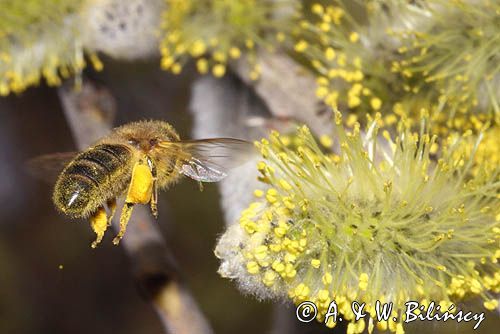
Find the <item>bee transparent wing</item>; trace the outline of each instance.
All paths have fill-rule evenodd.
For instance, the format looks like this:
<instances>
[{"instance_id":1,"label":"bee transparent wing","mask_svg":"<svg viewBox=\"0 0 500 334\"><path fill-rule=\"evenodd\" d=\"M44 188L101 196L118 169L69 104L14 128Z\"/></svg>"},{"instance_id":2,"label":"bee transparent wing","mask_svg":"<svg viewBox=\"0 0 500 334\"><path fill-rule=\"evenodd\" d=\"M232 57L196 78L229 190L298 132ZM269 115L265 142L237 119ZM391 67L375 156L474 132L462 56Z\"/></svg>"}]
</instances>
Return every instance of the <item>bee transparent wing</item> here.
<instances>
[{"instance_id":1,"label":"bee transparent wing","mask_svg":"<svg viewBox=\"0 0 500 334\"><path fill-rule=\"evenodd\" d=\"M247 161L254 149L252 143L243 140L228 138L215 138L209 139L174 142L166 142L160 143L160 146L169 150L174 150L181 162L180 167L178 167L179 172L195 180L202 182L216 182L221 180L226 177L229 171Z\"/></svg>"},{"instance_id":2,"label":"bee transparent wing","mask_svg":"<svg viewBox=\"0 0 500 334\"><path fill-rule=\"evenodd\" d=\"M209 165L211 164L204 163L196 158L192 158L189 162L182 165L180 170L182 174L200 182L217 182L221 180L227 176L226 172L222 171L223 168L217 167L214 168Z\"/></svg>"},{"instance_id":3,"label":"bee transparent wing","mask_svg":"<svg viewBox=\"0 0 500 334\"><path fill-rule=\"evenodd\" d=\"M57 178L64 168L79 152L61 152L59 153L55 153L38 156L32 159L28 160L25 164L25 168L27 173L32 176L38 179L49 183L53 183Z\"/></svg>"}]
</instances>

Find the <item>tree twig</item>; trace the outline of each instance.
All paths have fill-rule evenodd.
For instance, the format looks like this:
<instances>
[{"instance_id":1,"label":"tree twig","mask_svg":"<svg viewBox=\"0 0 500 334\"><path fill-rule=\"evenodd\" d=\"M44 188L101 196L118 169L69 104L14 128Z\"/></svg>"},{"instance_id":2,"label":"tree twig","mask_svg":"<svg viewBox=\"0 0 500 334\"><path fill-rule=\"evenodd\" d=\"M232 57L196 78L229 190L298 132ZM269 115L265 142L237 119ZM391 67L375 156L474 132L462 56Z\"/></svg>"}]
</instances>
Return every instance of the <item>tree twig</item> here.
<instances>
[{"instance_id":1,"label":"tree twig","mask_svg":"<svg viewBox=\"0 0 500 334\"><path fill-rule=\"evenodd\" d=\"M187 288L182 282L175 262L158 228L157 224L152 218L145 206L138 206L134 211L133 221L129 226L126 236L121 242L131 261L133 274L143 296L151 302L167 332L178 334L189 334L193 333L206 334L213 333L213 331ZM115 111L115 102L110 93L104 88L98 88L89 82L84 80L81 90L75 91L71 85L62 86L59 90L59 95L65 115L79 149L84 149L92 143L109 132L112 127Z\"/></svg>"},{"instance_id":2,"label":"tree twig","mask_svg":"<svg viewBox=\"0 0 500 334\"><path fill-rule=\"evenodd\" d=\"M273 117L290 118L296 120L301 123L307 124L316 135L331 134L333 128L329 112L325 112L326 106L316 96L316 85L314 77L295 62L288 56L281 53L271 53L264 50L260 50L258 56L258 62L261 68L260 78L256 81L252 80L249 75L250 69L247 63L242 60L237 63L233 68L238 75L248 86L253 88L254 92L260 97L267 107Z\"/></svg>"}]
</instances>

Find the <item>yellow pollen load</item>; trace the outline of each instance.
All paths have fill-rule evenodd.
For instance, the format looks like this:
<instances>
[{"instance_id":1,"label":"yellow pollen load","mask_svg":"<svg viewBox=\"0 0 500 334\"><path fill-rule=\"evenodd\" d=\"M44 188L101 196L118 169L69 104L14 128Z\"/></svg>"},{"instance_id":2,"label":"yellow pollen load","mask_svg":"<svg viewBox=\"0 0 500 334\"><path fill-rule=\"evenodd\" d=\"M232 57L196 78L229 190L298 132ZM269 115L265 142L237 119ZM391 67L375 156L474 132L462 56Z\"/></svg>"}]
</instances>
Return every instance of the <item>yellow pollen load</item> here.
<instances>
[{"instance_id":1,"label":"yellow pollen load","mask_svg":"<svg viewBox=\"0 0 500 334\"><path fill-rule=\"evenodd\" d=\"M93 214L90 220L90 224L92 229L96 234L97 238L91 245L92 248L96 248L99 243L101 242L105 232L108 226L108 220L105 209L102 207L97 210L97 212Z\"/></svg>"},{"instance_id":2,"label":"yellow pollen load","mask_svg":"<svg viewBox=\"0 0 500 334\"><path fill-rule=\"evenodd\" d=\"M152 192L153 186L153 177L151 173L150 168L146 165L142 163L139 163L134 166L131 180L126 198L126 202L130 203L145 204L149 203L151 199Z\"/></svg>"}]
</instances>

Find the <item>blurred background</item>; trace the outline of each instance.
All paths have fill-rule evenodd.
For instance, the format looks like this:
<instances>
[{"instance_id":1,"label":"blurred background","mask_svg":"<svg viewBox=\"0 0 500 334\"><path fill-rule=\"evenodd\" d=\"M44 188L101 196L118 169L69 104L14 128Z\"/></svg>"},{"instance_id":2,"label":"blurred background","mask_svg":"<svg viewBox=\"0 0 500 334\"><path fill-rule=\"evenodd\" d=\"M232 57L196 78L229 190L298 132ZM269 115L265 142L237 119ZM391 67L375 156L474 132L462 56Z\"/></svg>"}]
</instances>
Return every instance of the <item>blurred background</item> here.
<instances>
[{"instance_id":1,"label":"blurred background","mask_svg":"<svg viewBox=\"0 0 500 334\"><path fill-rule=\"evenodd\" d=\"M89 247L94 235L87 221L73 221L57 213L51 201L53 184L34 179L26 173L23 166L27 160L41 154L76 150L75 145L61 108L56 89L40 86L6 98L0 98L0 229L0 333L165 333L150 304L142 299L130 273L129 262L122 248L110 243L114 233L109 233L96 250ZM269 305L241 295L233 284L217 275L218 261L213 254L216 239L224 230L216 184L207 184L201 193L196 182L187 179L160 196L158 224L181 269L182 273L197 301L217 333L262 333L268 325L271 313ZM157 59L146 63L122 63L106 60L106 70L100 73L85 73L94 80L106 86L116 98L118 112L116 124L145 119L161 119L171 123L183 138L190 138L191 119L187 109L193 72L188 70L176 77L159 70Z\"/></svg>"},{"instance_id":2,"label":"blurred background","mask_svg":"<svg viewBox=\"0 0 500 334\"><path fill-rule=\"evenodd\" d=\"M42 86L0 100L0 333L164 333L161 325L150 304L142 299L130 273L130 263L122 248L111 244L112 233L106 234L105 239L96 250L89 247L94 235L86 221L72 221L56 212L51 201L52 184L34 179L24 172L24 163L29 159L42 154L75 150L75 145L61 108L56 89ZM218 261L213 253L217 237L224 229L217 188L214 184L207 184L203 192L199 191L197 182L186 179L175 187L160 196L158 224L181 269L187 284L216 333L270 333L273 312L270 303L256 301L253 297L240 295L234 283L217 275ZM99 73L89 72L84 74L111 90L117 102L117 125L141 119L161 119L173 124L183 138L190 138L191 118L188 109L190 86L196 76L190 68L177 77L160 71L157 60L141 63L122 63L105 59L105 71ZM427 323L424 328L410 325L409 332L471 333L473 325L451 322L444 326ZM498 315L488 314L477 333L495 333L500 323Z\"/></svg>"}]
</instances>

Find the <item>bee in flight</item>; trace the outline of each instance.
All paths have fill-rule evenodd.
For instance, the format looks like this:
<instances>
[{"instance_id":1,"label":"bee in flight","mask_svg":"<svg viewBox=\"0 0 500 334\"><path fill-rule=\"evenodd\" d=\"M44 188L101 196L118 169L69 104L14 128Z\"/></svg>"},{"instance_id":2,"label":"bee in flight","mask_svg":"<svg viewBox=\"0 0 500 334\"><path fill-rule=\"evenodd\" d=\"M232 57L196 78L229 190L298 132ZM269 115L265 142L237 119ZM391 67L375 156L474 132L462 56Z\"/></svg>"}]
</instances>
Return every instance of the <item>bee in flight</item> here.
<instances>
[{"instance_id":1,"label":"bee in flight","mask_svg":"<svg viewBox=\"0 0 500 334\"><path fill-rule=\"evenodd\" d=\"M101 241L107 228L110 224L116 210L116 202L118 197L125 195L125 201L120 218L120 229L113 241L115 245L119 243L125 232L135 204L149 204L153 217L157 217L157 198L159 189L165 189L174 184L184 175L200 182L215 182L224 178L230 168L236 167L253 147L251 143L242 140L227 138L182 141L172 125L162 121L140 121L118 127L87 149L79 153L59 153L42 156L34 160L33 169L47 162L51 165L70 160L58 176L53 193L53 202L58 210L73 218L90 218L90 224L97 237L91 246L95 248Z\"/></svg>"}]
</instances>

